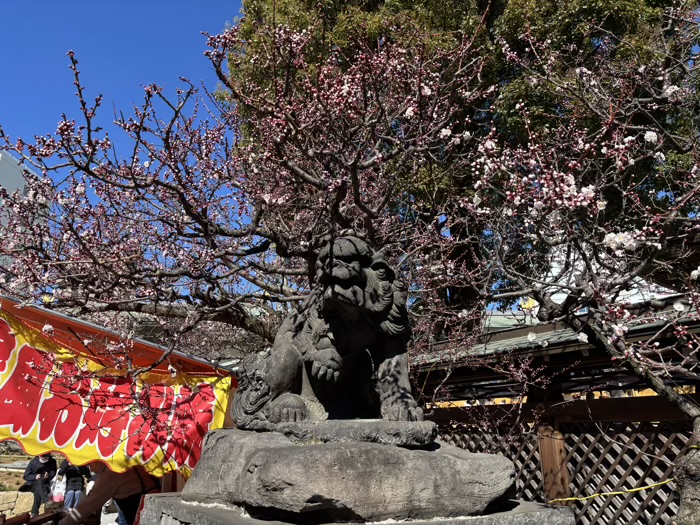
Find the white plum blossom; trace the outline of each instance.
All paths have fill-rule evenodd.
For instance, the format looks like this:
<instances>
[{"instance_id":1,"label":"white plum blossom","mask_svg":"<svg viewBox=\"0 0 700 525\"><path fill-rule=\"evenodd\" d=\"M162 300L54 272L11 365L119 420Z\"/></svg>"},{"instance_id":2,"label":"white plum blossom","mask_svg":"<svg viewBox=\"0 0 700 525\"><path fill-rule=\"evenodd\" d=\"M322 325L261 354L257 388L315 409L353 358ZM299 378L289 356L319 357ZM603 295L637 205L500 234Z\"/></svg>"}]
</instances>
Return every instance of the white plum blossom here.
<instances>
[{"instance_id":1,"label":"white plum blossom","mask_svg":"<svg viewBox=\"0 0 700 525\"><path fill-rule=\"evenodd\" d=\"M659 162L665 162L666 159L664 154L661 152L657 152L654 154L654 158Z\"/></svg>"},{"instance_id":2,"label":"white plum blossom","mask_svg":"<svg viewBox=\"0 0 700 525\"><path fill-rule=\"evenodd\" d=\"M429 86L423 85L421 87L421 94L424 96L429 96L432 94L432 90Z\"/></svg>"},{"instance_id":3,"label":"white plum blossom","mask_svg":"<svg viewBox=\"0 0 700 525\"><path fill-rule=\"evenodd\" d=\"M415 115L415 111L413 107L411 106L409 106L406 110L404 114L405 117L407 118L411 118Z\"/></svg>"},{"instance_id":4,"label":"white plum blossom","mask_svg":"<svg viewBox=\"0 0 700 525\"><path fill-rule=\"evenodd\" d=\"M607 205L607 201L604 200L600 200L596 202L596 208L600 211L602 211L606 209Z\"/></svg>"},{"instance_id":5,"label":"white plum blossom","mask_svg":"<svg viewBox=\"0 0 700 525\"><path fill-rule=\"evenodd\" d=\"M690 278L693 280L698 280L698 279L700 276L700 266L695 270L693 270L690 274Z\"/></svg>"},{"instance_id":6,"label":"white plum blossom","mask_svg":"<svg viewBox=\"0 0 700 525\"><path fill-rule=\"evenodd\" d=\"M592 199L595 195L595 188L592 184L581 189L580 193L583 198L588 200Z\"/></svg>"},{"instance_id":7,"label":"white plum blossom","mask_svg":"<svg viewBox=\"0 0 700 525\"><path fill-rule=\"evenodd\" d=\"M578 334L577 338L579 342L584 343L588 343L589 341L589 340L588 336L584 333L582 333L582 332Z\"/></svg>"},{"instance_id":8,"label":"white plum blossom","mask_svg":"<svg viewBox=\"0 0 700 525\"><path fill-rule=\"evenodd\" d=\"M527 338L529 342L532 342L536 341L537 337L537 335L533 332L529 332Z\"/></svg>"},{"instance_id":9,"label":"white plum blossom","mask_svg":"<svg viewBox=\"0 0 700 525\"><path fill-rule=\"evenodd\" d=\"M491 140L488 140L484 142L483 147L485 151L490 152L495 150L496 146L495 142Z\"/></svg>"},{"instance_id":10,"label":"white plum blossom","mask_svg":"<svg viewBox=\"0 0 700 525\"><path fill-rule=\"evenodd\" d=\"M613 332L616 337L623 337L628 330L628 327L624 325L616 324L617 325L613 325Z\"/></svg>"},{"instance_id":11,"label":"white plum blossom","mask_svg":"<svg viewBox=\"0 0 700 525\"><path fill-rule=\"evenodd\" d=\"M651 130L649 130L645 132L644 136L644 140L649 143L652 144L657 144L658 142L658 137L657 133Z\"/></svg>"},{"instance_id":12,"label":"white plum blossom","mask_svg":"<svg viewBox=\"0 0 700 525\"><path fill-rule=\"evenodd\" d=\"M670 85L665 87L662 93L662 97L669 97L681 89L681 88L675 85Z\"/></svg>"},{"instance_id":13,"label":"white plum blossom","mask_svg":"<svg viewBox=\"0 0 700 525\"><path fill-rule=\"evenodd\" d=\"M639 246L638 231L632 232L607 233L602 243L614 250L618 250L623 249L629 251L633 251Z\"/></svg>"},{"instance_id":14,"label":"white plum blossom","mask_svg":"<svg viewBox=\"0 0 700 525\"><path fill-rule=\"evenodd\" d=\"M443 128L439 133L439 138L443 139L447 139L448 138L452 135L452 131L448 128Z\"/></svg>"},{"instance_id":15,"label":"white plum blossom","mask_svg":"<svg viewBox=\"0 0 700 525\"><path fill-rule=\"evenodd\" d=\"M683 312L685 309L685 307L681 301L677 301L673 303L673 309L678 312Z\"/></svg>"}]
</instances>

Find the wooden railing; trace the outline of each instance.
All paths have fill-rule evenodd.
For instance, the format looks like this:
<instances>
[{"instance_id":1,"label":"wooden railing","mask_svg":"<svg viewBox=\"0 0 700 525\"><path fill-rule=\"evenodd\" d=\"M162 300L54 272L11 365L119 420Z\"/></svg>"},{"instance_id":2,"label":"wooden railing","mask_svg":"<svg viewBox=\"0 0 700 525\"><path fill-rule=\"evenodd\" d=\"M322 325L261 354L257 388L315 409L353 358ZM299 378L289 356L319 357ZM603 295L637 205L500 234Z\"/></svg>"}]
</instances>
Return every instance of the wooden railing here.
<instances>
[{"instance_id":1,"label":"wooden railing","mask_svg":"<svg viewBox=\"0 0 700 525\"><path fill-rule=\"evenodd\" d=\"M34 517L31 517L29 513L25 513L8 518L4 515L0 515L0 525L36 525L49 524L56 525L65 514L63 511L49 511ZM100 525L100 514L96 513L82 522L82 525Z\"/></svg>"},{"instance_id":2,"label":"wooden railing","mask_svg":"<svg viewBox=\"0 0 700 525\"><path fill-rule=\"evenodd\" d=\"M29 513L25 513L9 518L4 515L0 515L0 525L30 525L53 524L57 524L64 515L62 512L47 512L34 517L31 517Z\"/></svg>"}]
</instances>

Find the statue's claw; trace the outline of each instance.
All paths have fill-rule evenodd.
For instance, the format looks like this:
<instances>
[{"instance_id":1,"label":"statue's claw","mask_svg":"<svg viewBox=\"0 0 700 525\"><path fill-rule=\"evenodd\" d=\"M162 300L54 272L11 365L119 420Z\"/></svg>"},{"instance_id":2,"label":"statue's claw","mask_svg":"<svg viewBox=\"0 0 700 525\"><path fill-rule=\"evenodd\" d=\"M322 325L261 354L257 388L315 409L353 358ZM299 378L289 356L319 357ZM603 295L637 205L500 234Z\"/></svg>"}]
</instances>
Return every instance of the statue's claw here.
<instances>
[{"instance_id":1,"label":"statue's claw","mask_svg":"<svg viewBox=\"0 0 700 525\"><path fill-rule=\"evenodd\" d=\"M308 413L306 405L303 398L297 394L285 393L270 402L270 421L274 423L305 421L308 417Z\"/></svg>"},{"instance_id":2,"label":"statue's claw","mask_svg":"<svg viewBox=\"0 0 700 525\"><path fill-rule=\"evenodd\" d=\"M424 413L422 408L418 407L412 407L414 408L409 408L409 421L423 421L424 419Z\"/></svg>"},{"instance_id":3,"label":"statue's claw","mask_svg":"<svg viewBox=\"0 0 700 525\"><path fill-rule=\"evenodd\" d=\"M394 421L422 421L424 418L424 414L422 408L410 403L398 403L393 405L382 407L382 415L384 419Z\"/></svg>"},{"instance_id":4,"label":"statue's claw","mask_svg":"<svg viewBox=\"0 0 700 525\"><path fill-rule=\"evenodd\" d=\"M321 381L333 382L337 382L340 377L340 372L342 368L342 357L333 349L325 349L315 352L311 370L311 375Z\"/></svg>"}]
</instances>

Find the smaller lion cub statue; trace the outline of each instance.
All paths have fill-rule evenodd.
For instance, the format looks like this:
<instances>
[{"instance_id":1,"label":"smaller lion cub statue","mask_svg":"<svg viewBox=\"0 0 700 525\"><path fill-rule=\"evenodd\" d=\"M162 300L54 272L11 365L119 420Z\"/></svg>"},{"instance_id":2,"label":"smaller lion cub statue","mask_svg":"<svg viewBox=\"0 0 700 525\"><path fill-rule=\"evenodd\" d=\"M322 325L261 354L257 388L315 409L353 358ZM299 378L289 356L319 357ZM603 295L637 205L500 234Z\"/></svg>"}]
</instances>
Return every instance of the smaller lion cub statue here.
<instances>
[{"instance_id":1,"label":"smaller lion cub statue","mask_svg":"<svg viewBox=\"0 0 700 525\"><path fill-rule=\"evenodd\" d=\"M348 236L331 240L320 252L317 261L316 281L308 299L282 323L270 352L255 355L243 362L238 374L239 388L233 403L233 417L238 428L263 429L277 423L330 419L383 419L399 421L418 421L423 419L423 412L411 395L408 373L407 343L410 333L406 308L407 288L381 254L359 238Z\"/></svg>"}]
</instances>

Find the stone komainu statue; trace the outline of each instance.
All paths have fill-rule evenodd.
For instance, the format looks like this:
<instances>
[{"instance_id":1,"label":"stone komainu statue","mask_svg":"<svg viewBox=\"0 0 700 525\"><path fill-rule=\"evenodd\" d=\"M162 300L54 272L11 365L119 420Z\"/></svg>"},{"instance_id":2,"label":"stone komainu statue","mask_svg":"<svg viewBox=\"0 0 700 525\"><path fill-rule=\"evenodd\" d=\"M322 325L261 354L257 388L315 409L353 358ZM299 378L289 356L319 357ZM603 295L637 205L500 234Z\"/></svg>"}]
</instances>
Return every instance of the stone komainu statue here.
<instances>
[{"instance_id":1,"label":"stone komainu statue","mask_svg":"<svg viewBox=\"0 0 700 525\"><path fill-rule=\"evenodd\" d=\"M308 299L282 323L270 352L253 356L244 361L239 372L239 389L233 401L233 416L238 428L268 428L270 423L310 420L363 418L380 418L392 420L423 420L423 413L411 395L408 377L408 360L406 348L410 333L406 308L407 288L388 264L382 254L374 251L363 241L354 237L344 237L330 241L321 251L317 260L316 282Z\"/></svg>"}]
</instances>

